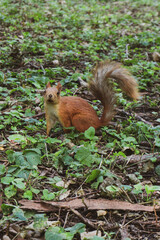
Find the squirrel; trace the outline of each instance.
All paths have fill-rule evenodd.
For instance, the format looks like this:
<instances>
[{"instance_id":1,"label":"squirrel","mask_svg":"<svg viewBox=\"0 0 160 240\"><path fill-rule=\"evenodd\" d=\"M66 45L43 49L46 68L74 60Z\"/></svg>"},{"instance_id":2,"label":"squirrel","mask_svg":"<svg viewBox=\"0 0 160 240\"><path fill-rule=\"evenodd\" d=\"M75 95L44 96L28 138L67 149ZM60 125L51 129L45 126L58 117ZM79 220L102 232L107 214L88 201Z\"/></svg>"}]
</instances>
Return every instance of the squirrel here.
<instances>
[{"instance_id":1,"label":"squirrel","mask_svg":"<svg viewBox=\"0 0 160 240\"><path fill-rule=\"evenodd\" d=\"M93 76L88 83L88 87L90 91L96 98L96 99L100 100L103 106L103 112L101 118L98 118L96 111L93 108L87 101L79 97L69 96L65 96L61 97L60 95L62 87L60 83L55 86L51 87L50 81L47 83L45 92L44 97L44 101L45 113L47 125L47 135L49 135L51 129L55 124L58 120L64 128L64 132L68 132L67 128L74 126L79 132L83 132L92 126L97 129L108 124L114 116L115 112L114 110L115 96L112 85L110 81L112 79L116 79L120 87L127 95L133 99L137 100L140 96L138 90L138 84L134 78L127 69L123 68L121 64L117 62L109 61L104 61L99 63L98 63L92 72Z\"/></svg>"}]
</instances>

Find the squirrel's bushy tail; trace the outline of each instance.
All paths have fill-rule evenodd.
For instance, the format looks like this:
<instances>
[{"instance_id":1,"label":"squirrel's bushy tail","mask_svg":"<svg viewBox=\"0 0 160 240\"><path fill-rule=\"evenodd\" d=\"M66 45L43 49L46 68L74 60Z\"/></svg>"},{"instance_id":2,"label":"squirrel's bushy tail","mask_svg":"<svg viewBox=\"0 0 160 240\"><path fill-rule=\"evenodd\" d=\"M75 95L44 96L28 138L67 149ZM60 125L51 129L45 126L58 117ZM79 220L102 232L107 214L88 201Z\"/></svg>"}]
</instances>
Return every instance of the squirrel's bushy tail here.
<instances>
[{"instance_id":1,"label":"squirrel's bushy tail","mask_svg":"<svg viewBox=\"0 0 160 240\"><path fill-rule=\"evenodd\" d=\"M97 64L97 65L93 70L93 77L89 82L89 88L93 95L102 102L104 108L102 116L100 120L103 126L104 125L105 125L111 120L115 113L114 108L115 98L115 94L114 94L112 85L110 80L111 78L117 80L122 90L129 96L134 99L138 99L139 98L138 85L135 79L134 78L127 69L123 68L120 63L108 61L104 61Z\"/></svg>"}]
</instances>

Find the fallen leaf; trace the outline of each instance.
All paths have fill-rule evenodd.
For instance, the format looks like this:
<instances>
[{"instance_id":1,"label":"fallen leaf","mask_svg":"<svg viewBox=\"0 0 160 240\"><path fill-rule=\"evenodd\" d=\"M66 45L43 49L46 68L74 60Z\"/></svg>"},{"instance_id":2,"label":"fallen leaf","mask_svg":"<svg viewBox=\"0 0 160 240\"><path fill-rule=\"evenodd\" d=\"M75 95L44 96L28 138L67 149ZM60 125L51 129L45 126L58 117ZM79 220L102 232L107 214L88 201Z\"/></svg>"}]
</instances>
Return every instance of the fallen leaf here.
<instances>
[{"instance_id":1,"label":"fallen leaf","mask_svg":"<svg viewBox=\"0 0 160 240\"><path fill-rule=\"evenodd\" d=\"M81 237L81 239L90 239L92 237L97 236L101 237L101 232L96 230L95 231L87 232L80 233Z\"/></svg>"},{"instance_id":2,"label":"fallen leaf","mask_svg":"<svg viewBox=\"0 0 160 240\"><path fill-rule=\"evenodd\" d=\"M98 210L97 212L97 216L100 217L101 216L105 216L107 213L107 211L102 210Z\"/></svg>"},{"instance_id":3,"label":"fallen leaf","mask_svg":"<svg viewBox=\"0 0 160 240\"><path fill-rule=\"evenodd\" d=\"M71 191L69 190L65 192L61 194L60 193L59 200L61 200L66 199L69 195Z\"/></svg>"}]
</instances>

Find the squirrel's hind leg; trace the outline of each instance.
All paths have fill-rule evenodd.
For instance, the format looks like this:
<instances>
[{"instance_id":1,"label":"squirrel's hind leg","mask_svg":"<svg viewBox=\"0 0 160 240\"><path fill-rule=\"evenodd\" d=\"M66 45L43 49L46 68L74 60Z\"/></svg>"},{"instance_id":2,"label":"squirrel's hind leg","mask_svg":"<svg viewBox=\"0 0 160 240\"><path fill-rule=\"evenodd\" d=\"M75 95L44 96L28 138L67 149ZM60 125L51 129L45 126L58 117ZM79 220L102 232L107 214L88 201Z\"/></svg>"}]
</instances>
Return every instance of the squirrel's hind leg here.
<instances>
[{"instance_id":1,"label":"squirrel's hind leg","mask_svg":"<svg viewBox=\"0 0 160 240\"><path fill-rule=\"evenodd\" d=\"M75 115L72 120L72 124L76 129L76 130L80 132L84 132L86 130L90 127L92 126L93 127L96 129L100 127L100 122L97 116L97 119L90 119L92 118L85 116L87 115Z\"/></svg>"}]
</instances>

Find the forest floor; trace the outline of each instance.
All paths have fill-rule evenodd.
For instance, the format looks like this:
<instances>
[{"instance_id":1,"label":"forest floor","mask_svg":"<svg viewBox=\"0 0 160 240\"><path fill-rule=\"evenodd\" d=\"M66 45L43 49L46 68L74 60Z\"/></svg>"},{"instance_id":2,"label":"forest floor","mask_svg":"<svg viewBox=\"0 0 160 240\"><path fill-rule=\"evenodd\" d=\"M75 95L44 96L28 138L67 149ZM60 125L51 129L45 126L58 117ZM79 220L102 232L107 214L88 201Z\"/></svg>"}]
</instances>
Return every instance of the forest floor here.
<instances>
[{"instance_id":1,"label":"forest floor","mask_svg":"<svg viewBox=\"0 0 160 240\"><path fill-rule=\"evenodd\" d=\"M160 14L160 2L156 0L127 0L121 1L89 0L85 1L67 0L42 0L38 1L30 0L0 0L0 90L0 187L0 239L6 240L39 239L53 240L66 239L111 239L132 240L149 239L160 239L160 103L160 36L159 32ZM43 91L49 81L53 84L62 83L62 96L78 96L84 98L90 103L100 116L102 112L101 103L93 97L85 87L81 85L80 79L86 82L91 76L91 69L98 62L105 59L120 62L134 75L138 82L141 99L137 101L133 101L123 94L116 84L114 86L117 98L116 114L110 125L102 128L95 133L93 128L88 129L85 133L78 133L73 129L69 134L64 134L62 126L58 124L53 128L50 137L46 137L46 123L44 115L44 108Z\"/></svg>"}]
</instances>

